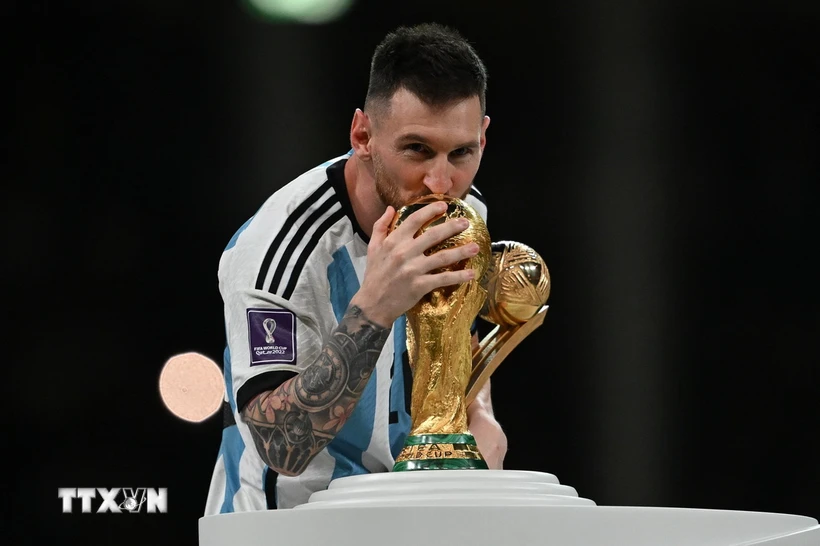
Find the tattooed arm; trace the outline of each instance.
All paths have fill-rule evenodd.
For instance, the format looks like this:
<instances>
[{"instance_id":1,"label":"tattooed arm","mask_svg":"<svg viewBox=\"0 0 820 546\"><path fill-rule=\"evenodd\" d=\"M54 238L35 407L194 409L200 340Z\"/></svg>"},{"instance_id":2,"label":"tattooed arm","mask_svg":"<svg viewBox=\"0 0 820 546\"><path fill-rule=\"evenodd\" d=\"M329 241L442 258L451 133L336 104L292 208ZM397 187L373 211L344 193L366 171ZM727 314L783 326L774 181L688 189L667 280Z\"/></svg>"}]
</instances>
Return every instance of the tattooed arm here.
<instances>
[{"instance_id":1,"label":"tattooed arm","mask_svg":"<svg viewBox=\"0 0 820 546\"><path fill-rule=\"evenodd\" d=\"M358 401L376 364L378 357L391 329L370 321L359 307L351 305L343 318L326 342L318 359L298 375L288 380L274 390L263 392L252 399L243 411L244 418L250 428L258 451L268 466L283 475L297 475L303 472L312 459L335 437Z\"/></svg>"}]
</instances>

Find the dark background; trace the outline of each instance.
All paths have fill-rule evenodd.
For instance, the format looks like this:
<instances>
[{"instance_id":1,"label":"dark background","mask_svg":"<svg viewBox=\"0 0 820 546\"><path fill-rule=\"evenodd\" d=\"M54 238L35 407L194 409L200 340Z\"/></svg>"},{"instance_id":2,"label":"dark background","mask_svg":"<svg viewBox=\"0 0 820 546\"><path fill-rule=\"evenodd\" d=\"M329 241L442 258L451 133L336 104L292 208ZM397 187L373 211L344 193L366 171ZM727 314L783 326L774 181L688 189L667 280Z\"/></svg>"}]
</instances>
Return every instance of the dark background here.
<instances>
[{"instance_id":1,"label":"dark background","mask_svg":"<svg viewBox=\"0 0 820 546\"><path fill-rule=\"evenodd\" d=\"M222 429L218 416L196 425L175 419L163 406L156 387L161 367L171 355L195 350L221 363L224 334L216 274L220 254L233 233L273 191L309 167L347 151L350 119L366 92L370 53L384 34L398 24L434 21L455 25L472 41L490 69L488 146L476 183L489 200L491 237L526 242L545 258L553 283L546 322L495 372L493 386L496 413L509 435L508 468L547 471L600 505L640 505L783 512L820 518L820 373L820 302L816 261L820 196L820 3L813 1L566 2L420 1L405 3L358 0L339 21L315 26L260 19L234 1L79 2L71 7L43 1L4 3L8 84L13 96L3 182L5 306L5 469L3 544L26 544L36 537L81 544L194 544ZM131 487L168 487L168 514L62 514L57 487Z\"/></svg>"}]
</instances>

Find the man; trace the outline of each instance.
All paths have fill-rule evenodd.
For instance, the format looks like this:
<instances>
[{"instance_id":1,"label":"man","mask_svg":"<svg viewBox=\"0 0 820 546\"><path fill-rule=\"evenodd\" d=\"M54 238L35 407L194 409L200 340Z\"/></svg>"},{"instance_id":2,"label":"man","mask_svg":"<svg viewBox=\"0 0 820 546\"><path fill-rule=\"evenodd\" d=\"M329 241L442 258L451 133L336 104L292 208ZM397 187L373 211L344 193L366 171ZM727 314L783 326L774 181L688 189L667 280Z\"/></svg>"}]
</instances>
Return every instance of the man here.
<instances>
[{"instance_id":1,"label":"man","mask_svg":"<svg viewBox=\"0 0 820 546\"><path fill-rule=\"evenodd\" d=\"M489 119L485 114L486 69L474 50L457 32L437 25L428 24L392 31L374 51L364 111L356 109L350 131L351 151L308 171L275 193L229 242L219 265L219 287L224 300L228 345L223 359L226 383L225 426L205 514L292 507L307 501L312 492L326 488L332 479L361 473L390 471L409 431L411 371L407 361L404 314L429 290L474 279L473 270L438 271L479 252L474 242L425 256L424 251L468 227L460 221L447 221L414 238L419 228L444 210L443 203L427 204L392 231L388 230L396 210L416 197L435 193L464 198L486 219L486 206L472 183L481 161ZM501 468L506 448L506 436L493 416L488 384L468 409L468 426L490 468Z\"/></svg>"}]
</instances>

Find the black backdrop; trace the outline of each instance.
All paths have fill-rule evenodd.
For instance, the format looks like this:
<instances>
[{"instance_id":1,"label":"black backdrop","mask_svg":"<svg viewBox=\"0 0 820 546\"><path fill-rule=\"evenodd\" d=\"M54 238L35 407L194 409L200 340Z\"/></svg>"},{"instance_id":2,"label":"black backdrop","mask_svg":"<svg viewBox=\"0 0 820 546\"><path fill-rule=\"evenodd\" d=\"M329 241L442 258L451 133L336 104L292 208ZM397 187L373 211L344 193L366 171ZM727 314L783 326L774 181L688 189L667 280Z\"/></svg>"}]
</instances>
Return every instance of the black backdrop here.
<instances>
[{"instance_id":1,"label":"black backdrop","mask_svg":"<svg viewBox=\"0 0 820 546\"><path fill-rule=\"evenodd\" d=\"M71 8L42 0L7 4L12 108L3 202L6 308L6 474L11 491L3 499L3 532L17 545L38 537L88 544L193 544L220 438L219 417L195 425L177 420L162 406L156 386L161 366L173 354L196 350L220 362L224 339L215 268L227 240L270 193L309 167L347 150L349 122L366 89L369 53L386 31L398 24L433 21L455 25L472 40L490 69L488 150L476 182L489 201L492 239L520 240L541 252L554 283L547 320L495 373L493 385L496 413L509 434L508 468L547 471L600 505L643 505L783 512L820 517L818 450L820 305L816 268L820 167L820 5L815 2L593 2L545 4L425 1L399 5L360 0L339 21L318 27L275 23L252 17L236 2L83 2ZM57 487L126 487L134 485L169 488L168 514L62 514Z\"/></svg>"}]
</instances>

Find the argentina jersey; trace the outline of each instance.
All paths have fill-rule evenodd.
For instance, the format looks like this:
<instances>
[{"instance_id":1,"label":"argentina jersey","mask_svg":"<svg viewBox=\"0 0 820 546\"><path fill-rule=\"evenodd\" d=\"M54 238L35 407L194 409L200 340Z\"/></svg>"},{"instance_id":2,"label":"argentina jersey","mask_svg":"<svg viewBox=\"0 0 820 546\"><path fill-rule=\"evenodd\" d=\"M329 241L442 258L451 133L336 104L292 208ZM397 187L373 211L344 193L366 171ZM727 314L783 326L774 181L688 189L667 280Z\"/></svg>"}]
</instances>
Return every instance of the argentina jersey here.
<instances>
[{"instance_id":1,"label":"argentina jersey","mask_svg":"<svg viewBox=\"0 0 820 546\"><path fill-rule=\"evenodd\" d=\"M272 390L298 374L319 357L324 341L337 326L363 279L366 262L368 238L356 221L344 181L344 166L351 152L315 167L274 193L231 239L221 257L218 272L219 288L223 299L227 343L223 360L226 389L223 407L224 427L206 504L205 515L277 508L290 508L306 502L313 492L325 489L333 479L359 474L390 471L410 429L409 405L412 380L406 349L405 317L396 320L357 405L329 408L336 436L297 476L279 475L258 455L251 431L241 418L242 409L258 394ZM486 206L475 188L466 199L486 220Z\"/></svg>"}]
</instances>

